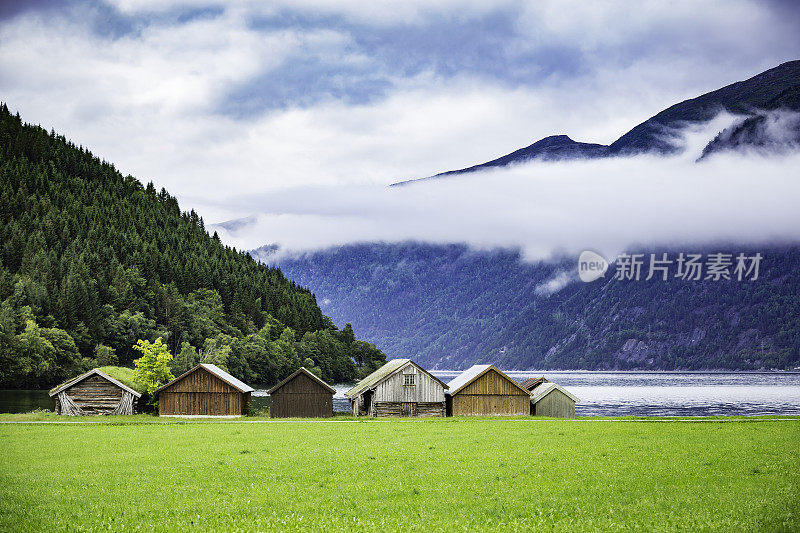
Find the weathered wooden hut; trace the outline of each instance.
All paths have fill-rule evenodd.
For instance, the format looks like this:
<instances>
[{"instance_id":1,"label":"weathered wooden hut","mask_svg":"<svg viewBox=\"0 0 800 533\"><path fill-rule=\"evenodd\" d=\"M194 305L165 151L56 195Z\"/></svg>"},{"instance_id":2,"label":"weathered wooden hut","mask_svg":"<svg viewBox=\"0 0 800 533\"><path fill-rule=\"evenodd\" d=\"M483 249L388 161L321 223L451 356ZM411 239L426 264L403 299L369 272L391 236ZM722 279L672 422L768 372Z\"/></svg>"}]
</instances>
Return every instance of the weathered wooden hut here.
<instances>
[{"instance_id":1,"label":"weathered wooden hut","mask_svg":"<svg viewBox=\"0 0 800 533\"><path fill-rule=\"evenodd\" d=\"M406 417L445 416L445 391L447 385L408 359L393 359L355 385L345 396L350 400L353 416Z\"/></svg>"},{"instance_id":2,"label":"weathered wooden hut","mask_svg":"<svg viewBox=\"0 0 800 533\"><path fill-rule=\"evenodd\" d=\"M140 398L141 394L105 373L99 369L95 368L51 390L49 395L56 398L55 403L55 413L73 416L118 414L123 415L134 414L134 403Z\"/></svg>"},{"instance_id":3,"label":"weathered wooden hut","mask_svg":"<svg viewBox=\"0 0 800 533\"><path fill-rule=\"evenodd\" d=\"M530 414L536 416L540 416L562 418L575 418L575 406L580 400L561 386L555 383L548 382L540 384L532 390L530 404Z\"/></svg>"},{"instance_id":4,"label":"weathered wooden hut","mask_svg":"<svg viewBox=\"0 0 800 533\"><path fill-rule=\"evenodd\" d=\"M539 377L532 377L524 380L519 384L528 391L532 391L535 388L544 383L549 383L549 381L543 376Z\"/></svg>"},{"instance_id":5,"label":"weathered wooden hut","mask_svg":"<svg viewBox=\"0 0 800 533\"><path fill-rule=\"evenodd\" d=\"M485 416L492 415L507 416L528 415L530 411L530 393L514 380L492 365L474 365L457 376L448 383L449 389L446 393L447 416L462 415Z\"/></svg>"},{"instance_id":6,"label":"weathered wooden hut","mask_svg":"<svg viewBox=\"0 0 800 533\"><path fill-rule=\"evenodd\" d=\"M247 413L251 394L254 389L213 364L199 364L157 390L160 416L240 416Z\"/></svg>"},{"instance_id":7,"label":"weathered wooden hut","mask_svg":"<svg viewBox=\"0 0 800 533\"><path fill-rule=\"evenodd\" d=\"M270 417L275 418L281 418L296 417L300 418L315 417L333 417L333 396L336 392L334 388L306 369L302 367L269 390L270 400Z\"/></svg>"}]
</instances>

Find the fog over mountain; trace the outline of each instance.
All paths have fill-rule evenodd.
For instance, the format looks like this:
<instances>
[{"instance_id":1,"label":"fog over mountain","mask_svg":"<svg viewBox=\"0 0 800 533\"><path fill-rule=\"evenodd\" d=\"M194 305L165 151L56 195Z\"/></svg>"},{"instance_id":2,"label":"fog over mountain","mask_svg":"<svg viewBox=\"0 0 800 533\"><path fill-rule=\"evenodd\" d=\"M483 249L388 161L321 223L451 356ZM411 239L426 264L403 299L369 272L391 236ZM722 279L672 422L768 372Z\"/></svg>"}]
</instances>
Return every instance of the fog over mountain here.
<instances>
[{"instance_id":1,"label":"fog over mountain","mask_svg":"<svg viewBox=\"0 0 800 533\"><path fill-rule=\"evenodd\" d=\"M799 109L795 97L800 80L795 61L746 81L671 107L638 126L609 146L576 143L565 136L550 137L473 171L444 173L441 179L410 182L401 187L356 187L296 188L236 200L257 215L217 227L224 239L248 250L272 243L253 252L254 257L280 266L287 275L313 288L324 312L339 322L349 322L393 356L410 356L436 368L464 367L477 362L494 362L506 368L673 369L731 369L792 368L800 363L800 329L793 319L800 312L799 213L795 204L800 195ZM596 250L612 260L623 250L676 258L681 253L763 256L759 278L754 281L668 278L634 282L614 279L613 273L591 284L577 281L576 258L582 249Z\"/></svg>"},{"instance_id":2,"label":"fog over mountain","mask_svg":"<svg viewBox=\"0 0 800 533\"><path fill-rule=\"evenodd\" d=\"M531 162L443 180L428 181L404 187L352 186L289 188L263 195L251 195L236 200L253 215L249 219L215 227L224 241L242 249L254 249L268 242L278 244L284 252L324 248L356 242L397 242L413 240L437 243L466 243L476 248L520 247L526 260L544 260L560 253L576 254L587 247L612 256L632 244L691 244L721 241L752 243L763 242L792 242L799 237L800 215L795 203L800 194L800 153L764 155L756 151L725 151L700 159L704 148L717 134L741 120L726 114L700 127L682 131L683 153L669 156L649 154L627 157L555 162Z\"/></svg>"}]
</instances>

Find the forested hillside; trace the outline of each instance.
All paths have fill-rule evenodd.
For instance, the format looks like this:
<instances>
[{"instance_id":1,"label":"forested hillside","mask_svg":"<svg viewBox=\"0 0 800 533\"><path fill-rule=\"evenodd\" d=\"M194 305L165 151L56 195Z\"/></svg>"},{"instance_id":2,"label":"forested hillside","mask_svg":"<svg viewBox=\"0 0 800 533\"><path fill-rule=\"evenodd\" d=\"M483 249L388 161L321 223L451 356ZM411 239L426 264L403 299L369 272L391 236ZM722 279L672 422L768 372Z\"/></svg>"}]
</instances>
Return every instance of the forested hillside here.
<instances>
[{"instance_id":1,"label":"forested hillside","mask_svg":"<svg viewBox=\"0 0 800 533\"><path fill-rule=\"evenodd\" d=\"M613 280L614 266L605 278L587 284L576 280L576 256L550 263L525 263L515 250L474 251L463 245L440 245L413 243L385 244L372 243L346 246L278 260L285 273L312 288L320 299L323 311L336 319L347 317L366 338L379 344L390 356L416 357L422 364L436 368L457 369L477 363L493 363L507 369L689 369L790 369L800 364L800 248L768 246L757 250L728 249L728 253L761 253L764 257L757 281L660 279L633 281ZM269 261L275 250L268 249L258 254Z\"/></svg>"},{"instance_id":2,"label":"forested hillside","mask_svg":"<svg viewBox=\"0 0 800 533\"><path fill-rule=\"evenodd\" d=\"M177 200L151 183L146 186L55 133L25 124L3 104L0 112L0 387L49 386L96 364L130 364L136 353L131 348L137 339L163 338L175 355L174 374L201 360L216 362L247 382L274 383L303 364L316 369L326 381L350 380L382 363L384 356L375 346L356 340L351 327L340 330L319 310L313 293L287 279L279 269L261 265L245 253L231 249L207 233L202 219L193 211L181 212Z\"/></svg>"}]
</instances>

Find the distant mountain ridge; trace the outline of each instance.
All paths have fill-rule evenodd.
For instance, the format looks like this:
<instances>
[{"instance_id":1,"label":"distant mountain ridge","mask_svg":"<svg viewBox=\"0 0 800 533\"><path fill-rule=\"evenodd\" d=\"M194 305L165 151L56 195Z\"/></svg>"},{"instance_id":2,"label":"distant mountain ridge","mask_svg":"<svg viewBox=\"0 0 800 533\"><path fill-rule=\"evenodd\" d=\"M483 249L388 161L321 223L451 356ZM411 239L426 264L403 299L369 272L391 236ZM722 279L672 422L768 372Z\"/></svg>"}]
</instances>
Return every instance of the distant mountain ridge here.
<instances>
[{"instance_id":1,"label":"distant mountain ridge","mask_svg":"<svg viewBox=\"0 0 800 533\"><path fill-rule=\"evenodd\" d=\"M766 369L793 369L800 365L800 248L787 246L765 246L758 250L731 249L726 251L765 254L761 278L757 282L660 280L634 282L614 281L608 276L588 284L576 280L576 257L550 262L526 263L515 249L476 251L463 244L443 245L407 242L355 244L293 256L278 255L274 245L253 252L253 257L278 265L284 273L313 289L324 313L340 323L348 322L393 357L411 357L431 368L465 368L476 363L493 363L505 369L677 370ZM759 75L665 109L607 146L576 142L565 135L552 136L487 163L438 175L446 177L533 160L593 159L646 152L670 154L678 149L671 134L687 123L704 123L723 110L740 118L708 142L699 159L724 151L748 149L776 151L800 147L800 61L791 61Z\"/></svg>"},{"instance_id":2,"label":"distant mountain ridge","mask_svg":"<svg viewBox=\"0 0 800 533\"><path fill-rule=\"evenodd\" d=\"M678 131L686 125L707 122L722 111L741 116L742 120L726 135L718 136L705 147L702 157L725 150L773 146L783 148L800 145L800 120L785 125L790 133L789 139L773 139L763 126L768 119L767 112L778 110L800 112L800 59L784 63L750 78L671 106L633 128L609 145L579 142L573 140L566 135L557 135L546 137L528 146L487 162L427 177L402 181L391 185L398 186L425 180L438 179L536 160L543 161L570 160L634 155L643 153L674 154L682 149L674 141Z\"/></svg>"}]
</instances>

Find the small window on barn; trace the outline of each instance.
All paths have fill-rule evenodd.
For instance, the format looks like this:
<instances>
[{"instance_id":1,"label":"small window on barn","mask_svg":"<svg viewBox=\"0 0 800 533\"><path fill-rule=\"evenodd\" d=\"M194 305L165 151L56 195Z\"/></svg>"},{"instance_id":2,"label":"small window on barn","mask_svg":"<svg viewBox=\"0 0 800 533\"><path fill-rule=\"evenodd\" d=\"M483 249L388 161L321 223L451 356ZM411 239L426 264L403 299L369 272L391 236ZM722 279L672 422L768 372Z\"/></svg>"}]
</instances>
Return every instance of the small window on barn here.
<instances>
[{"instance_id":1,"label":"small window on barn","mask_svg":"<svg viewBox=\"0 0 800 533\"><path fill-rule=\"evenodd\" d=\"M404 374L404 381L403 385L406 386L415 386L415 375L413 374Z\"/></svg>"}]
</instances>

